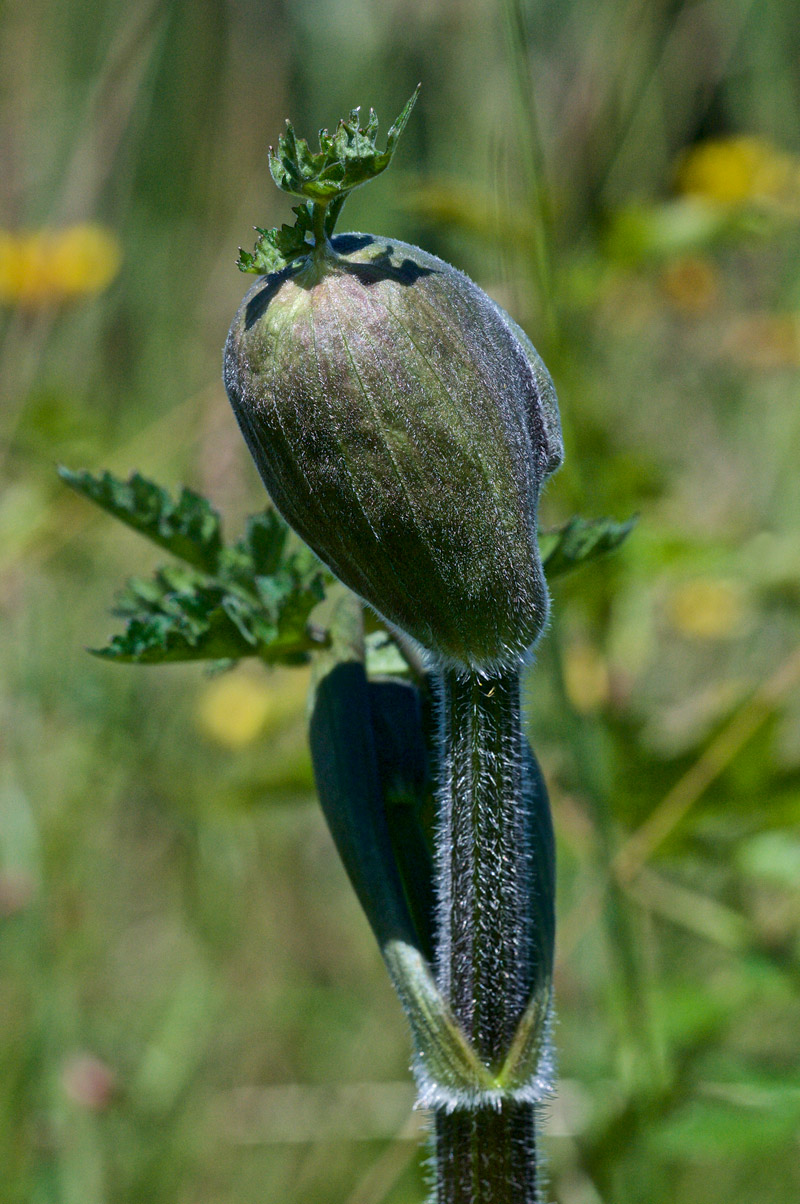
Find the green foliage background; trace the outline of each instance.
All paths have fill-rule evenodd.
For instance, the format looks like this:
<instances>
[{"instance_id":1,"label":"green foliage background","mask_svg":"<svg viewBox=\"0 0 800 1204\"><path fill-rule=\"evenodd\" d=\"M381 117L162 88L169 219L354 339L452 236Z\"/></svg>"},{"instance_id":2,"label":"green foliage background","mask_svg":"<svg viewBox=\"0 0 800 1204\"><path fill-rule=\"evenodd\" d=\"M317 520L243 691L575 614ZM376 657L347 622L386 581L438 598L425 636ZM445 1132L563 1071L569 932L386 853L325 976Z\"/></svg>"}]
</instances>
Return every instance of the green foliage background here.
<instances>
[{"instance_id":1,"label":"green foliage background","mask_svg":"<svg viewBox=\"0 0 800 1204\"><path fill-rule=\"evenodd\" d=\"M569 460L544 499L542 524L554 527L576 513L641 519L620 551L554 585L554 617L529 680L530 731L550 783L560 848L558 993L561 1090L549 1117L550 1198L561 1204L789 1204L800 1191L800 835L800 406L800 187L775 207L753 199L699 216L674 199L680 153L705 138L744 133L799 156L800 36L793 0L704 1L340 0L165 0L141 4L38 1L0 7L0 226L9 231L93 220L116 230L125 253L120 274L106 293L59 306L52 297L0 310L0 624L0 1203L5 1204L231 1204L261 1200L331 1204L418 1204L424 1194L403 1020L314 800L304 728L305 669L243 667L210 680L197 665L131 669L86 656L115 628L105 609L123 578L153 571L149 546L63 487L54 463L130 472L209 494L234 538L265 501L219 383L221 343L247 282L235 269L236 247L289 218L289 204L270 182L266 154L287 116L308 136L360 103L391 119L420 78L424 88L391 170L350 200L340 225L417 242L467 270L523 323L553 372L561 402Z\"/></svg>"}]
</instances>

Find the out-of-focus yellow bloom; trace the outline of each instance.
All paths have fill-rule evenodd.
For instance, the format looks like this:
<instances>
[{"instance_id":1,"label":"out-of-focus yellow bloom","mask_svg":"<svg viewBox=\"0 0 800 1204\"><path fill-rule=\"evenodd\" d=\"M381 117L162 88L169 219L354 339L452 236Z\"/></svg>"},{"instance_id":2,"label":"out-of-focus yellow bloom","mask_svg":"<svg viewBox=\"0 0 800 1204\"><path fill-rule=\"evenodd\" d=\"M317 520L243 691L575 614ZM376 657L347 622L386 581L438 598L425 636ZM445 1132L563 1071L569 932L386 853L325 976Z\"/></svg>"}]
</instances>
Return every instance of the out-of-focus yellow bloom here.
<instances>
[{"instance_id":1,"label":"out-of-focus yellow bloom","mask_svg":"<svg viewBox=\"0 0 800 1204\"><path fill-rule=\"evenodd\" d=\"M517 208L503 204L488 192L474 188L466 189L463 181L451 181L442 179L408 190L404 196L404 208L441 227L461 229L480 236L487 241L529 246L534 246L536 232L533 217L525 213L521 215Z\"/></svg>"},{"instance_id":2,"label":"out-of-focus yellow bloom","mask_svg":"<svg viewBox=\"0 0 800 1204\"><path fill-rule=\"evenodd\" d=\"M702 640L734 637L741 629L746 617L745 606L739 589L731 582L719 579L698 578L679 584L672 592L668 602L668 614L673 626L683 635Z\"/></svg>"},{"instance_id":3,"label":"out-of-focus yellow bloom","mask_svg":"<svg viewBox=\"0 0 800 1204\"><path fill-rule=\"evenodd\" d=\"M800 368L800 314L752 314L741 317L732 323L722 343L722 350L736 362L747 367L767 371Z\"/></svg>"},{"instance_id":4,"label":"out-of-focus yellow bloom","mask_svg":"<svg viewBox=\"0 0 800 1204\"><path fill-rule=\"evenodd\" d=\"M665 267L661 276L661 286L671 304L680 311L693 316L706 312L713 307L719 295L719 274L714 264L705 257L686 255L674 260Z\"/></svg>"},{"instance_id":5,"label":"out-of-focus yellow bloom","mask_svg":"<svg viewBox=\"0 0 800 1204\"><path fill-rule=\"evenodd\" d=\"M565 654L564 667L565 688L569 699L577 710L583 713L591 712L608 701L610 694L610 678L607 664L595 647L580 640L569 646Z\"/></svg>"},{"instance_id":6,"label":"out-of-focus yellow bloom","mask_svg":"<svg viewBox=\"0 0 800 1204\"><path fill-rule=\"evenodd\" d=\"M15 305L25 308L40 308L95 294L106 288L117 275L121 261L121 248L118 238L110 229L94 224L82 224L58 229L44 229L36 231L0 231L0 303Z\"/></svg>"},{"instance_id":7,"label":"out-of-focus yellow bloom","mask_svg":"<svg viewBox=\"0 0 800 1204\"><path fill-rule=\"evenodd\" d=\"M236 750L244 747L267 734L286 729L301 719L305 709L309 685L309 670L290 669L274 669L267 675L261 667L244 665L231 672L209 681L199 698L197 713L197 723L204 735L218 744Z\"/></svg>"},{"instance_id":8,"label":"out-of-focus yellow bloom","mask_svg":"<svg viewBox=\"0 0 800 1204\"><path fill-rule=\"evenodd\" d=\"M800 196L800 161L765 140L747 135L703 142L686 151L678 165L677 185L680 192L723 206L736 206L751 202L796 202Z\"/></svg>"},{"instance_id":9,"label":"out-of-focus yellow bloom","mask_svg":"<svg viewBox=\"0 0 800 1204\"><path fill-rule=\"evenodd\" d=\"M271 717L276 705L275 692L266 678L261 682L237 672L210 681L200 696L197 715L199 725L204 734L220 745L233 749L243 748L257 738Z\"/></svg>"}]
</instances>

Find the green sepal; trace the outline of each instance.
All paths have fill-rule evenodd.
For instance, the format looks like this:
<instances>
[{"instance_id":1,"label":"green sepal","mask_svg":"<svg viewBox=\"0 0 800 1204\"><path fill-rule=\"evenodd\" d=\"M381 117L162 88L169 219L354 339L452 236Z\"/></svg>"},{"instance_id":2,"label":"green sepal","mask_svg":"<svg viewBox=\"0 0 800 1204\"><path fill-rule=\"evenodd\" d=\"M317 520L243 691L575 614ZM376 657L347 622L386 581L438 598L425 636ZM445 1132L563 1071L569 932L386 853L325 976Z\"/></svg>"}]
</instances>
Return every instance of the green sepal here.
<instances>
[{"instance_id":1,"label":"green sepal","mask_svg":"<svg viewBox=\"0 0 800 1204\"><path fill-rule=\"evenodd\" d=\"M259 236L251 253L240 248L237 265L241 271L262 275L281 271L297 259L308 254L314 245L314 205L324 208L324 234L329 240L345 199L353 189L382 173L388 167L417 98L419 86L388 131L385 150L380 151L377 146L378 118L371 108L366 127L358 127L360 108L353 109L347 118L341 119L333 134L324 129L319 132L320 151L313 153L305 139L298 138L291 123L287 122L287 131L279 139L277 150L269 149L269 162L272 178L280 189L302 199L304 203L293 208L296 220L294 226L286 224L274 229L255 228Z\"/></svg>"},{"instance_id":2,"label":"green sepal","mask_svg":"<svg viewBox=\"0 0 800 1204\"><path fill-rule=\"evenodd\" d=\"M542 533L540 540L544 568L549 581L618 548L626 539L638 521L637 515L622 523L605 518L588 520L575 516L561 527L551 532Z\"/></svg>"},{"instance_id":3,"label":"green sepal","mask_svg":"<svg viewBox=\"0 0 800 1204\"><path fill-rule=\"evenodd\" d=\"M289 529L273 509L249 517L243 537L231 545L223 544L220 517L205 498L184 488L176 504L164 489L136 473L125 483L107 472L100 476L61 469L61 476L71 487L184 562L159 568L151 579L132 578L118 595L112 612L127 620L125 632L114 636L106 647L91 650L100 657L122 663L159 664L187 661L232 661L255 656L271 664L302 664L325 637L308 626L311 611L323 599L325 574L315 556L306 547L288 551Z\"/></svg>"}]
</instances>

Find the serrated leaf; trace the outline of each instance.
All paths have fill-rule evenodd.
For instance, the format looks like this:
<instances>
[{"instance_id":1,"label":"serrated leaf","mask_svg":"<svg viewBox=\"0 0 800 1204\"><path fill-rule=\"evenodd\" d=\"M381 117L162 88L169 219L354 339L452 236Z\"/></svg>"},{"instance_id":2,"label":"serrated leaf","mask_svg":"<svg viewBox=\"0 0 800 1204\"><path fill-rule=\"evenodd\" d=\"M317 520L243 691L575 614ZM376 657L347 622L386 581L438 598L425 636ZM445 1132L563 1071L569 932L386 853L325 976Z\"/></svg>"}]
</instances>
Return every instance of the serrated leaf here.
<instances>
[{"instance_id":1,"label":"serrated leaf","mask_svg":"<svg viewBox=\"0 0 800 1204\"><path fill-rule=\"evenodd\" d=\"M398 141L406 125L418 95L417 88L388 132L386 147L382 152L377 147L378 118L372 108L365 127L359 126L360 108L353 109L347 118L341 119L332 135L325 128L319 132L319 152L313 152L305 139L298 138L290 122L279 140L277 150L270 152L270 170L274 181L282 190L307 200L327 203L383 172L390 163Z\"/></svg>"},{"instance_id":2,"label":"serrated leaf","mask_svg":"<svg viewBox=\"0 0 800 1204\"><path fill-rule=\"evenodd\" d=\"M115 598L111 613L119 617L127 618L144 615L148 613L159 613L164 590L158 579L130 578L119 592Z\"/></svg>"},{"instance_id":3,"label":"serrated leaf","mask_svg":"<svg viewBox=\"0 0 800 1204\"><path fill-rule=\"evenodd\" d=\"M290 589L295 581L307 573L295 567L295 555L287 557L287 546L290 532L287 525L273 508L248 517L244 536L234 544L224 549L220 559L219 575L227 580L240 582L253 593L257 592L259 579L272 579L281 572L288 572L289 576L283 584ZM306 561L306 566L312 573L320 570L319 561Z\"/></svg>"},{"instance_id":4,"label":"serrated leaf","mask_svg":"<svg viewBox=\"0 0 800 1204\"><path fill-rule=\"evenodd\" d=\"M244 536L232 546L222 546L219 517L206 499L185 489L176 504L162 488L138 475L123 483L107 472L98 478L89 473L61 471L62 478L79 492L186 562L159 567L151 579L131 578L116 598L113 612L127 620L127 628L95 654L122 663L156 664L198 660L229 661L255 655L269 663L303 664L311 650L320 646L320 636L308 627L309 613L324 597L322 566L309 549L287 553L289 528L272 509L248 518Z\"/></svg>"},{"instance_id":5,"label":"serrated leaf","mask_svg":"<svg viewBox=\"0 0 800 1204\"><path fill-rule=\"evenodd\" d=\"M143 618L135 617L130 620L124 633L113 637L106 648L91 650L96 656L121 663L164 664L200 660L238 659L254 654L254 649L244 638L221 606L208 611L202 624L173 615L157 614Z\"/></svg>"},{"instance_id":6,"label":"serrated leaf","mask_svg":"<svg viewBox=\"0 0 800 1204\"><path fill-rule=\"evenodd\" d=\"M294 260L308 253L313 245L312 222L312 213L308 203L293 208L296 218L295 226L290 226L285 223L278 229L268 230L255 226L258 236L252 255L241 249L238 264L240 270L260 274L268 274L281 270Z\"/></svg>"},{"instance_id":7,"label":"serrated leaf","mask_svg":"<svg viewBox=\"0 0 800 1204\"><path fill-rule=\"evenodd\" d=\"M635 516L622 524L609 519L586 520L576 516L556 531L543 534L541 539L543 563L548 581L619 547L631 532L639 519Z\"/></svg>"},{"instance_id":8,"label":"serrated leaf","mask_svg":"<svg viewBox=\"0 0 800 1204\"><path fill-rule=\"evenodd\" d=\"M281 605L278 623L278 632L273 642L276 651L284 647L290 649L301 646L311 649L319 646L319 641L312 639L307 630L308 620L311 610L324 598L324 590L321 577L317 576L305 585L299 584L286 596Z\"/></svg>"},{"instance_id":9,"label":"serrated leaf","mask_svg":"<svg viewBox=\"0 0 800 1204\"><path fill-rule=\"evenodd\" d=\"M195 590L202 587L207 583L207 579L193 569L183 565L170 565L159 568L152 579L131 578L115 598L112 614L122 617L143 617L148 614L170 613L170 597L190 594Z\"/></svg>"},{"instance_id":10,"label":"serrated leaf","mask_svg":"<svg viewBox=\"0 0 800 1204\"><path fill-rule=\"evenodd\" d=\"M245 536L241 542L244 549L248 552L254 575L258 577L273 574L279 569L286 546L289 530L287 526L274 510L269 510L247 518Z\"/></svg>"},{"instance_id":11,"label":"serrated leaf","mask_svg":"<svg viewBox=\"0 0 800 1204\"><path fill-rule=\"evenodd\" d=\"M61 479L73 489L158 545L184 561L208 572L215 571L222 543L220 516L207 499L187 488L183 488L176 502L164 489L135 472L126 482L106 471L98 477L84 470L74 472L62 466L58 470Z\"/></svg>"},{"instance_id":12,"label":"serrated leaf","mask_svg":"<svg viewBox=\"0 0 800 1204\"><path fill-rule=\"evenodd\" d=\"M183 589L170 589L164 570L159 570L152 582L130 581L117 610L130 617L125 632L112 638L107 647L93 650L97 656L123 663L157 664L202 660L236 660L254 655L268 663L303 663L311 650L319 646L319 640L308 629L308 616L323 595L320 583L296 584L282 591L269 613L257 603L230 591L220 582L203 583L199 580ZM133 610L138 598L140 602L139 610Z\"/></svg>"},{"instance_id":13,"label":"serrated leaf","mask_svg":"<svg viewBox=\"0 0 800 1204\"><path fill-rule=\"evenodd\" d=\"M324 224L325 234L330 238L345 199L353 189L382 173L389 165L417 98L417 88L389 130L384 151L377 148L378 119L372 108L365 126L359 126L360 109L353 109L347 118L341 119L332 135L325 128L319 132L319 152L312 151L305 139L298 138L290 122L275 151L270 147L269 164L272 177L278 188L302 199L304 203L293 208L296 223L269 230L256 227L259 237L251 253L240 249L238 265L243 272L266 274L280 271L305 254L314 246L314 205L321 205L325 208Z\"/></svg>"}]
</instances>

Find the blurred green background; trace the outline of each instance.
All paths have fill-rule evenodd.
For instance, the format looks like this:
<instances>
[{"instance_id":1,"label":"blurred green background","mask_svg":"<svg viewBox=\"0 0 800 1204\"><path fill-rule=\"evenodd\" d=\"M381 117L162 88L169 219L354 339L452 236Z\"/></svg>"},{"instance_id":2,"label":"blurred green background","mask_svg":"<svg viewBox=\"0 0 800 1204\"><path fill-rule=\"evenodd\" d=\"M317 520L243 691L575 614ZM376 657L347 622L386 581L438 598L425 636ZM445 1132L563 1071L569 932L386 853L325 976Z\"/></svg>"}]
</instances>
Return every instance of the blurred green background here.
<instances>
[{"instance_id":1,"label":"blurred green background","mask_svg":"<svg viewBox=\"0 0 800 1204\"><path fill-rule=\"evenodd\" d=\"M315 803L304 731L305 671L151 669L110 666L85 654L113 629L106 607L125 576L154 566L152 549L60 485L55 463L143 474L208 492L233 533L265 501L219 383L221 344L247 281L234 268L237 247L290 213L268 176L266 152L288 114L308 136L358 104L376 106L385 128L420 79L423 93L390 172L351 199L340 226L415 241L466 270L525 326L550 367L560 395L569 458L542 505L545 528L578 514L641 519L622 551L556 584L552 623L528 682L530 730L550 783L559 843L559 1096L548 1112L549 1199L562 1204L787 1204L800 1194L800 403L800 25L794 0L380 0L31 1L0 6L0 458L0 1201L4 1204L420 1204L426 1191L403 1019Z\"/></svg>"}]
</instances>

